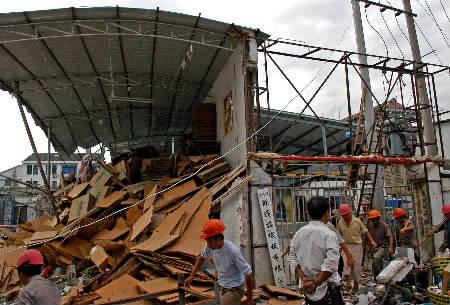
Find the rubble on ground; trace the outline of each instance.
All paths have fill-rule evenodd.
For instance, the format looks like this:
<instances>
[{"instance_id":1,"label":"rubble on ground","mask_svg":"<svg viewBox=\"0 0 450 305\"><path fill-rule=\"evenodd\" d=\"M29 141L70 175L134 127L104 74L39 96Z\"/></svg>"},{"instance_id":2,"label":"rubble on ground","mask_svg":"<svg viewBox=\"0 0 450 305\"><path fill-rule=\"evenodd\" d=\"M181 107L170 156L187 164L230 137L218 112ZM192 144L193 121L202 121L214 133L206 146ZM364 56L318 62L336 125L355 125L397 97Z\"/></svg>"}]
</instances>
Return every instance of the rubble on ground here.
<instances>
[{"instance_id":1,"label":"rubble on ground","mask_svg":"<svg viewBox=\"0 0 450 305\"><path fill-rule=\"evenodd\" d=\"M44 256L47 263L53 270L47 278L53 279L61 292L63 304L86 304L109 303L157 292L168 291L178 287L177 275L190 273L196 258L206 243L199 238L203 225L208 219L210 214L218 211L222 199L242 185L227 188L235 179L245 173L245 167L241 166L231 170L229 164L216 159L219 155L191 156L176 155L170 159L128 159L118 161L115 165L98 162L99 169L89 182L65 185L63 179L61 188L54 194L58 202L60 222L55 216L42 216L21 226L17 232L0 229L5 237L0 253L8 253L0 256L0 274L1 297L20 285L17 271L14 267L18 255L26 250L26 246L38 249ZM196 274L191 288L206 298L214 298L213 275L201 271ZM179 302L177 291L154 298L158 303L175 304ZM193 294L186 293L188 299L196 298ZM189 177L198 171L196 177Z\"/></svg>"}]
</instances>

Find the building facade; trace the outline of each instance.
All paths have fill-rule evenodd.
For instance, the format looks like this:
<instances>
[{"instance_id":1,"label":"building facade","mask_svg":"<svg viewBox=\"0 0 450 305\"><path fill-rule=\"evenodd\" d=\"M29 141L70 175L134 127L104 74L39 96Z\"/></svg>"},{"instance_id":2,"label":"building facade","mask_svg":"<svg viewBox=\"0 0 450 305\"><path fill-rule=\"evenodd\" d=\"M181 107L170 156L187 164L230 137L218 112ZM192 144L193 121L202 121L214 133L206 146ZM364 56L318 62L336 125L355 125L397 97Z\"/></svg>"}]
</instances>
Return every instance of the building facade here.
<instances>
[{"instance_id":1,"label":"building facade","mask_svg":"<svg viewBox=\"0 0 450 305\"><path fill-rule=\"evenodd\" d=\"M52 214L52 210L46 194L44 185L36 157L33 153L20 164L0 173L5 176L0 176L0 224L20 224L27 221L31 221L42 215L48 215ZM61 173L66 175L72 172L76 173L78 163L85 154L76 154L64 159L57 153L50 154L50 170L48 170L48 153L41 153L39 156L48 180L48 171L50 174L50 186L52 190L56 190L59 185ZM36 186L40 186L42 190L37 189L21 184L5 177L9 177Z\"/></svg>"}]
</instances>

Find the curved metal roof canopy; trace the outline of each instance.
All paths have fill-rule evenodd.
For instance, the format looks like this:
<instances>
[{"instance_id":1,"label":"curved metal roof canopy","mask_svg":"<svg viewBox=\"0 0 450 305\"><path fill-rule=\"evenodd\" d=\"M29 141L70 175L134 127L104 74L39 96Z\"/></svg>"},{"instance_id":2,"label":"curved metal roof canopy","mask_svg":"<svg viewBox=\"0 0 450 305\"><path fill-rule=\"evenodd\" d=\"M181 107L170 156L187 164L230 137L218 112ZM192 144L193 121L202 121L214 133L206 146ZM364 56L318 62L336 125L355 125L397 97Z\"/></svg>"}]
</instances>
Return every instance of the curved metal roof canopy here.
<instances>
[{"instance_id":1,"label":"curved metal roof canopy","mask_svg":"<svg viewBox=\"0 0 450 305\"><path fill-rule=\"evenodd\" d=\"M17 87L24 104L31 113L36 123L46 132L51 124L51 139L56 151L70 155L79 146L86 148L102 143L114 150L115 144L142 139L158 139L190 133L191 124L190 110L193 103L199 103L203 101L221 69L242 39L236 34L243 30L255 31L258 41L269 37L260 31L193 16L157 10L112 7L99 8L71 8L41 11L0 14L0 88L13 93Z\"/></svg>"}]
</instances>

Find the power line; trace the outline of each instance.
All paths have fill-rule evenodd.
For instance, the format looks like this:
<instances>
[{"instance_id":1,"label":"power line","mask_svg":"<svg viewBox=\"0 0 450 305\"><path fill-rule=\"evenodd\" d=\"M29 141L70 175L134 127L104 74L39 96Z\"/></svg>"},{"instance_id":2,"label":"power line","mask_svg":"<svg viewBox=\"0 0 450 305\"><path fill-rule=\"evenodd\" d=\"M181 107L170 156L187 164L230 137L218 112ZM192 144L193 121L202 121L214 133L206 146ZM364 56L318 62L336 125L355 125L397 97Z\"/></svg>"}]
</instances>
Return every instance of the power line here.
<instances>
[{"instance_id":1,"label":"power line","mask_svg":"<svg viewBox=\"0 0 450 305\"><path fill-rule=\"evenodd\" d=\"M394 41L398 49L402 55L403 60L405 58L404 55L404 54L399 46L399 44L398 44L396 39L395 38L388 25L384 17L383 11L382 13L380 9L380 14L385 24L387 29Z\"/></svg>"},{"instance_id":2,"label":"power line","mask_svg":"<svg viewBox=\"0 0 450 305\"><path fill-rule=\"evenodd\" d=\"M386 57L389 57L389 53L386 42L385 41L380 33L373 27L368 18L367 13L367 9L365 6L365 16L368 23L371 28L376 32L383 42L386 50L386 55L387 53Z\"/></svg>"},{"instance_id":3,"label":"power line","mask_svg":"<svg viewBox=\"0 0 450 305\"><path fill-rule=\"evenodd\" d=\"M448 21L450 22L450 20L449 16L448 16L444 6L441 1L442 0L439 0L442 8L446 16Z\"/></svg>"},{"instance_id":4,"label":"power line","mask_svg":"<svg viewBox=\"0 0 450 305\"><path fill-rule=\"evenodd\" d=\"M440 58L439 57L436 50L432 47L429 41L419 25L415 19L414 22L417 26L420 32L431 49L432 50L431 53L433 53L436 57L440 63L440 64L444 65Z\"/></svg>"},{"instance_id":5,"label":"power line","mask_svg":"<svg viewBox=\"0 0 450 305\"><path fill-rule=\"evenodd\" d=\"M422 4L419 0L416 0L416 1L432 19L435 24L438 28L441 34L444 39L445 42L450 49L450 46L448 42L449 39L445 34L438 23L433 13L426 0L424 0L428 8L429 12L427 10Z\"/></svg>"}]
</instances>

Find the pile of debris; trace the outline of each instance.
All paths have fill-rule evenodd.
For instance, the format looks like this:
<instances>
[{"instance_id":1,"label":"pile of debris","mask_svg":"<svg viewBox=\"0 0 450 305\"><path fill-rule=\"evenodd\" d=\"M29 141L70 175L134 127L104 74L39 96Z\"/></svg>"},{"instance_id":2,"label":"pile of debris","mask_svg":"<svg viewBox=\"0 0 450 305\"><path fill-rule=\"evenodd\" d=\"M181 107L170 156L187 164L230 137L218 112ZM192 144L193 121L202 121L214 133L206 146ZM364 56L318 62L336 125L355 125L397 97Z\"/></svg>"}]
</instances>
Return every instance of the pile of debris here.
<instances>
[{"instance_id":1,"label":"pile of debris","mask_svg":"<svg viewBox=\"0 0 450 305\"><path fill-rule=\"evenodd\" d=\"M53 195L58 199L59 221L56 216L42 216L21 226L20 230L14 233L2 228L5 239L0 239L0 256L1 290L4 294L20 285L17 270L13 268L17 256L28 247L36 248L43 254L48 265L56 269L70 270L71 275L49 274L54 278L69 277L70 292L61 299L63 304L109 303L164 291L173 292L156 297L158 302L170 304L179 303L179 295L174 289L178 287L177 274L189 274L197 257L206 243L199 238L203 225L212 213L219 210L221 200L243 184L227 189L231 183L245 172L245 167L241 166L231 170L229 164L216 159L219 155L212 155L189 157L178 155L170 159L140 159L138 173L132 159L122 160L115 165L98 162L99 169L87 183L64 185ZM200 294L213 299L213 275L198 271L191 289L199 293L187 293L185 298L194 298ZM195 176L189 177L198 171Z\"/></svg>"}]
</instances>

